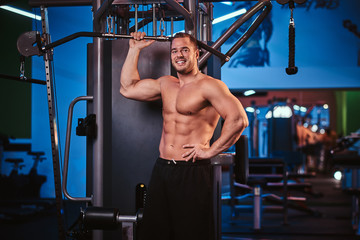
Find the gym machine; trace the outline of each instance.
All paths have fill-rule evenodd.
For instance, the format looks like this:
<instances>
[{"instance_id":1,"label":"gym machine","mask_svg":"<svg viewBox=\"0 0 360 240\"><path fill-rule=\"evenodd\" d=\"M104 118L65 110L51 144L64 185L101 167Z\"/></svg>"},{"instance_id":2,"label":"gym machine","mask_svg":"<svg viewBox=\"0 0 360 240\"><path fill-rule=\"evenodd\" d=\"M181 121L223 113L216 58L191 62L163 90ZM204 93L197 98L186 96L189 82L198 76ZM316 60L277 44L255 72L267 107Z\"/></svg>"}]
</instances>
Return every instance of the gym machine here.
<instances>
[{"instance_id":1,"label":"gym machine","mask_svg":"<svg viewBox=\"0 0 360 240\"><path fill-rule=\"evenodd\" d=\"M333 168L342 171L341 183L341 187L344 192L352 196L352 201L351 224L356 236L359 237L360 235L360 202L359 179L359 171L360 167L359 160L360 160L359 147L360 134L358 132L354 132L349 135L338 139L336 146L330 151L332 160Z\"/></svg>"},{"instance_id":2,"label":"gym machine","mask_svg":"<svg viewBox=\"0 0 360 240\"><path fill-rule=\"evenodd\" d=\"M151 5L152 10L139 12L139 5L143 5L145 1L109 0L85 0L63 1L29 0L32 7L40 7L42 20L42 33L34 31L25 33L18 38L18 50L24 56L28 57L36 55L43 56L45 64L53 164L59 235L59 239L66 239L62 207L63 202L62 193L71 201L86 202L89 207L81 212L79 219L85 231L94 229L117 228L123 222L138 222L141 218L141 213L131 214L135 208L135 194L128 196L140 182L148 182L153 162L143 159L156 159L158 155L157 149L161 131L161 107L159 102L151 103L135 102L124 98L118 93L120 70L127 52L129 32L152 22L153 35L146 38L158 40L151 46L144 50L139 60L141 66L139 70L141 77L156 78L165 75L171 75L172 71L169 60L169 41L171 37L164 36L162 26L166 20L173 26L173 21L184 21L185 31L198 38L198 46L204 50L199 59L199 68L209 75L220 79L220 67L245 43L271 10L272 5L270 0L260 0L235 22L214 43L211 38L212 5L210 1L183 0L146 1L146 5ZM87 96L78 97L70 104L68 118L63 176L61 181L59 152L53 78L53 48L79 37L92 37L94 42L88 45L88 71ZM80 101L87 101L88 117L92 116L92 126L86 126L83 135L87 136L87 197L71 197L67 191L67 169L69 165L70 137L73 106ZM90 4L93 8L93 32L84 32L76 33L51 43L48 22L47 7L66 6L78 6ZM221 239L221 221L219 188L221 184L221 165L228 161L221 162L221 157L213 159L214 173L214 195L217 212L214 220L216 224L216 238ZM227 53L222 54L219 50L225 41L244 23L257 14L256 18L248 29ZM119 234L96 230L91 233L93 239L103 239L122 238ZM161 67L155 70L149 65L150 61ZM290 0L291 3L301 3L305 0ZM135 19L135 25L130 27L130 19ZM160 21L160 35L157 34L157 25ZM139 15L146 16L138 23ZM277 1L282 5L290 1ZM218 128L214 134L215 139L219 132ZM130 11L130 5L134 5L134 11ZM143 151L137 151L140 145Z\"/></svg>"}]
</instances>

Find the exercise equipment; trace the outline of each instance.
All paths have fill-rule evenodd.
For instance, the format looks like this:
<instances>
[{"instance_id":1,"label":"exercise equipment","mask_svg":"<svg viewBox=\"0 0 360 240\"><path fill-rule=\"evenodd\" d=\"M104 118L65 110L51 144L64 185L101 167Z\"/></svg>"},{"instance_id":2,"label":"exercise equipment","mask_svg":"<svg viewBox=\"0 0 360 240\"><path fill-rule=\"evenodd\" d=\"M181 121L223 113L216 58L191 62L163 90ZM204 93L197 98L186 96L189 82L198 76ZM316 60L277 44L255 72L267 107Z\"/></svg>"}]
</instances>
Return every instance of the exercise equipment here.
<instances>
[{"instance_id":1,"label":"exercise equipment","mask_svg":"<svg viewBox=\"0 0 360 240\"><path fill-rule=\"evenodd\" d=\"M18 41L18 51L22 54L27 57L35 55L43 55L45 51L68 42L75 39L79 37L96 37L103 38L126 39L132 39L133 37L129 35L115 34L104 33L88 32L81 32L75 33L51 43L45 45L41 42L38 41L34 42L33 39L35 34L37 40L39 39L40 33L36 31L32 31L30 32L26 32L19 36ZM229 56L223 54L217 50L210 47L204 43L198 40L197 44L202 48L208 51L217 56L226 62L230 60ZM166 41L171 41L172 37L160 36L146 36L143 38L147 40Z\"/></svg>"},{"instance_id":2,"label":"exercise equipment","mask_svg":"<svg viewBox=\"0 0 360 240\"><path fill-rule=\"evenodd\" d=\"M234 160L233 165L229 168L230 186L230 191L229 196L226 192L221 199L230 201L231 215L230 223L237 224L239 215L246 210L252 210L253 216L253 230L260 230L262 227L262 215L263 211L279 212L283 214L283 224L288 224L288 207L317 216L321 215L321 213L306 206L304 203L306 199L305 197L292 197L289 191L296 190L301 190L305 188L311 187L311 185L304 183L299 184L288 181L296 176L291 176L288 171L286 161L280 157L248 157L248 139L246 135L242 135L235 145L236 150L235 154L231 154ZM252 198L252 204L248 206L240 203L249 198ZM262 205L264 199L274 205ZM281 196L271 193L274 191L281 192ZM264 193L263 189L269 192Z\"/></svg>"},{"instance_id":3,"label":"exercise equipment","mask_svg":"<svg viewBox=\"0 0 360 240\"><path fill-rule=\"evenodd\" d=\"M27 83L34 83L44 85L46 85L46 82L42 80L35 79L29 78L23 79L25 78L17 77L5 74L0 74L0 78L3 79L13 80L22 82Z\"/></svg>"},{"instance_id":4,"label":"exercise equipment","mask_svg":"<svg viewBox=\"0 0 360 240\"><path fill-rule=\"evenodd\" d=\"M287 225L287 208L288 204L287 187L287 174L285 162L280 158L249 158L248 153L248 143L249 141L246 135L242 135L235 145L234 165L230 167L229 175L230 177L230 196L223 197L223 199L229 198L231 210L231 221L235 223L237 218L242 210L248 209L252 209L253 217L253 230L261 230L262 214L264 207L262 203L263 198L276 198L278 206L266 206L267 209L280 210L283 212L283 223ZM262 189L269 186L269 183L283 180L283 197L281 198L273 194L263 194ZM238 202L248 198L252 198L253 202L251 206L238 205ZM238 191L244 193L239 196ZM282 208L278 208L279 204Z\"/></svg>"},{"instance_id":5,"label":"exercise equipment","mask_svg":"<svg viewBox=\"0 0 360 240\"><path fill-rule=\"evenodd\" d=\"M295 7L295 3L300 4L302 4L306 2L306 0L276 0L278 3L283 5L288 4L291 12L289 26L289 50L288 67L286 68L286 72L288 75L292 75L298 73L298 69L295 65L295 24L293 16L293 11Z\"/></svg>"},{"instance_id":6,"label":"exercise equipment","mask_svg":"<svg viewBox=\"0 0 360 240\"><path fill-rule=\"evenodd\" d=\"M14 177L18 175L19 170L20 170L26 165L22 164L19 164L25 161L24 160L20 158L8 158L10 159L5 159L5 162L11 163L13 164L13 168L9 176L10 177Z\"/></svg>"},{"instance_id":7,"label":"exercise equipment","mask_svg":"<svg viewBox=\"0 0 360 240\"><path fill-rule=\"evenodd\" d=\"M164 22L184 19L185 31L196 37L201 48L207 51L200 56L199 67L206 73L219 79L221 65L225 63L242 45L251 35L270 11L272 6L270 0L263 0L259 1L243 15L217 40L213 43L211 37L212 6L211 2L200 3L193 0L185 0L182 5L174 0L167 0L161 4L157 1L146 2L152 5L152 10L139 12L141 1L114 0L74 1L45 1L31 0L29 4L35 7L40 7L42 19L42 34L34 31L26 33L19 37L18 46L19 51L25 56L43 55L45 64L53 164L59 235L59 239L65 239L64 222L62 214L62 191L69 200L80 201L85 201L88 205L107 208L115 203L121 213L128 214L134 211L136 202L133 197L122 194L134 191L136 185L148 181L153 162L150 160L146 161L142 159L156 159L162 124L161 113L161 106L160 102L148 103L135 102L124 98L118 93L120 72L121 66L125 58L128 46L129 29L139 30L138 17L142 15L152 16L152 21L144 20L139 24L153 23L153 35L146 38L157 40L154 44L143 50L139 62L141 76L145 78L157 78L164 75L171 75L172 71L169 59L169 37L164 37ZM59 152L53 77L53 48L77 38L84 37L93 37L93 43L88 45L88 91L87 96L76 98L69 109L63 180L61 185ZM72 197L67 191L67 170L70 164L69 159L71 122L73 105L80 100L87 101L88 116L94 115L93 119L96 125L96 133L87 137L87 191L85 197ZM54 42L50 42L50 35L48 30L47 7L52 6L75 6L77 5L92 5L94 11L93 24L94 32L82 32L73 34ZM225 55L216 50L246 21L260 11L260 13L249 29ZM114 233L106 233L96 230L92 232L93 239L103 239L120 238ZM217 239L220 239L221 231L220 215L218 211L214 219L217 223ZM215 182L213 192L218 194L219 182ZM157 36L157 24L159 20L161 36ZM129 4L135 4L134 11L130 11ZM135 19L135 25L130 27L130 19ZM213 206L219 211L219 201ZM218 173L220 167L216 166L213 171ZM198 27L198 21L203 24ZM137 147L141 145L141 152ZM141 132L138 126L142 126ZM215 55L220 58L211 57Z\"/></svg>"},{"instance_id":8,"label":"exercise equipment","mask_svg":"<svg viewBox=\"0 0 360 240\"><path fill-rule=\"evenodd\" d=\"M360 133L353 133L340 139L339 140L336 147L331 150L332 158L332 162L335 169L339 169L343 172L342 183L342 188L344 192L352 196L352 206L351 221L352 227L356 235L360 237L360 183L359 179L360 161L360 157L358 151L351 149L355 144L359 142L360 138Z\"/></svg>"},{"instance_id":9,"label":"exercise equipment","mask_svg":"<svg viewBox=\"0 0 360 240\"><path fill-rule=\"evenodd\" d=\"M6 163L12 164L12 170L8 176L2 175L1 174L0 189L2 193L0 199L14 201L14 200L21 201L37 200L40 199L40 189L42 185L46 180L46 176L38 174L37 169L39 162L40 162L46 159L41 156L45 153L41 152L28 152L28 155L33 156L34 163L27 174L21 173L20 174L20 170L26 166L23 158L9 158L5 159Z\"/></svg>"},{"instance_id":10,"label":"exercise equipment","mask_svg":"<svg viewBox=\"0 0 360 240\"><path fill-rule=\"evenodd\" d=\"M121 215L119 210L115 208L93 207L88 207L85 209L81 209L79 216L75 223L68 229L67 235L73 239L87 239L91 238L90 230L118 230L121 228L121 224L125 222L134 223L134 239L136 239L136 224L142 220L143 214L143 209L139 209L135 215Z\"/></svg>"},{"instance_id":11,"label":"exercise equipment","mask_svg":"<svg viewBox=\"0 0 360 240\"><path fill-rule=\"evenodd\" d=\"M5 74L0 74L0 78L5 79L18 81L26 83L33 83L37 84L46 85L46 83L45 81L29 78L26 77L25 72L25 56L21 55L20 58L20 72L18 77L13 76Z\"/></svg>"}]
</instances>

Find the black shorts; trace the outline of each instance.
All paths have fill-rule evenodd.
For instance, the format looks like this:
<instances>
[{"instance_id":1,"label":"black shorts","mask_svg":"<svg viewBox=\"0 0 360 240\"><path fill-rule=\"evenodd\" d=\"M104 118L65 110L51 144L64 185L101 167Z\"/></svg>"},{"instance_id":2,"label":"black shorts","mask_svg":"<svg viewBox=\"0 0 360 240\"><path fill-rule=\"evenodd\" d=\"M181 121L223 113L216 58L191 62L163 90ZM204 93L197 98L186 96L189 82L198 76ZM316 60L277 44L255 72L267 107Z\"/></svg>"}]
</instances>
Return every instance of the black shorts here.
<instances>
[{"instance_id":1,"label":"black shorts","mask_svg":"<svg viewBox=\"0 0 360 240\"><path fill-rule=\"evenodd\" d=\"M199 160L194 163L190 162L178 161L176 163L171 160L167 160L159 158L156 162L152 173L146 198L143 219L139 227L139 236L141 240L210 240L214 239L214 228L211 165L210 160Z\"/></svg>"}]
</instances>

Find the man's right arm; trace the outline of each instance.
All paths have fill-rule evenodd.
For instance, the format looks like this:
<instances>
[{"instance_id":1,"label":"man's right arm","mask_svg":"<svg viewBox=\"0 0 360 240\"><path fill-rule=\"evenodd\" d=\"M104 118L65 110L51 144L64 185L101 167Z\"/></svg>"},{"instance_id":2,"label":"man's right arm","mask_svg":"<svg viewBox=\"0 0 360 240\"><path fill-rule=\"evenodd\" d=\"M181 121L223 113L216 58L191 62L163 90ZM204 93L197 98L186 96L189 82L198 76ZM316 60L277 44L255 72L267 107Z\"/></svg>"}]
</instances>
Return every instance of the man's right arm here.
<instances>
[{"instance_id":1,"label":"man's right arm","mask_svg":"<svg viewBox=\"0 0 360 240\"><path fill-rule=\"evenodd\" d=\"M160 98L160 80L156 79L141 79L138 70L138 61L141 49L142 49L150 45L154 41L146 41L142 38L146 35L143 33L132 33L131 35L135 38L130 40L129 45L129 50L123 66L122 68L120 82L120 92L124 97L136 100L145 101L149 101L156 100Z\"/></svg>"}]
</instances>

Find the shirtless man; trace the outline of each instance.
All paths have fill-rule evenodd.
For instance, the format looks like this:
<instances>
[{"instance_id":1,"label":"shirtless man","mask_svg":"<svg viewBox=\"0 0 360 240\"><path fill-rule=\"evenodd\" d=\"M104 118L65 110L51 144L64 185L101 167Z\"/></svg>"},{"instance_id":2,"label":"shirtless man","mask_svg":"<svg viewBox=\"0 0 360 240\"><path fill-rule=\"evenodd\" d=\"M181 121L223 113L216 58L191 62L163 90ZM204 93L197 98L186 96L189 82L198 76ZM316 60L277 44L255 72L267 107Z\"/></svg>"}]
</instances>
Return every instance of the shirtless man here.
<instances>
[{"instance_id":1,"label":"shirtless man","mask_svg":"<svg viewBox=\"0 0 360 240\"><path fill-rule=\"evenodd\" d=\"M154 42L144 40L145 33L136 32L131 34L134 38L129 41L129 51L122 69L120 82L121 84L120 93L127 98L142 101L150 101L162 99L163 107L163 128L159 148L160 156L155 165L150 182L144 213L141 239L158 240L162 239L167 240L173 239L190 240L209 240L214 239L213 233L211 191L211 168L209 159L226 150L236 142L243 131L248 125L246 114L239 100L234 97L223 82L201 73L198 68L197 62L199 55L196 40L187 34L177 34L173 39L171 45L171 62L177 73L177 77L169 76L164 76L157 79L140 79L137 67L140 51ZM224 119L221 135L210 147L210 141L220 116Z\"/></svg>"}]
</instances>

